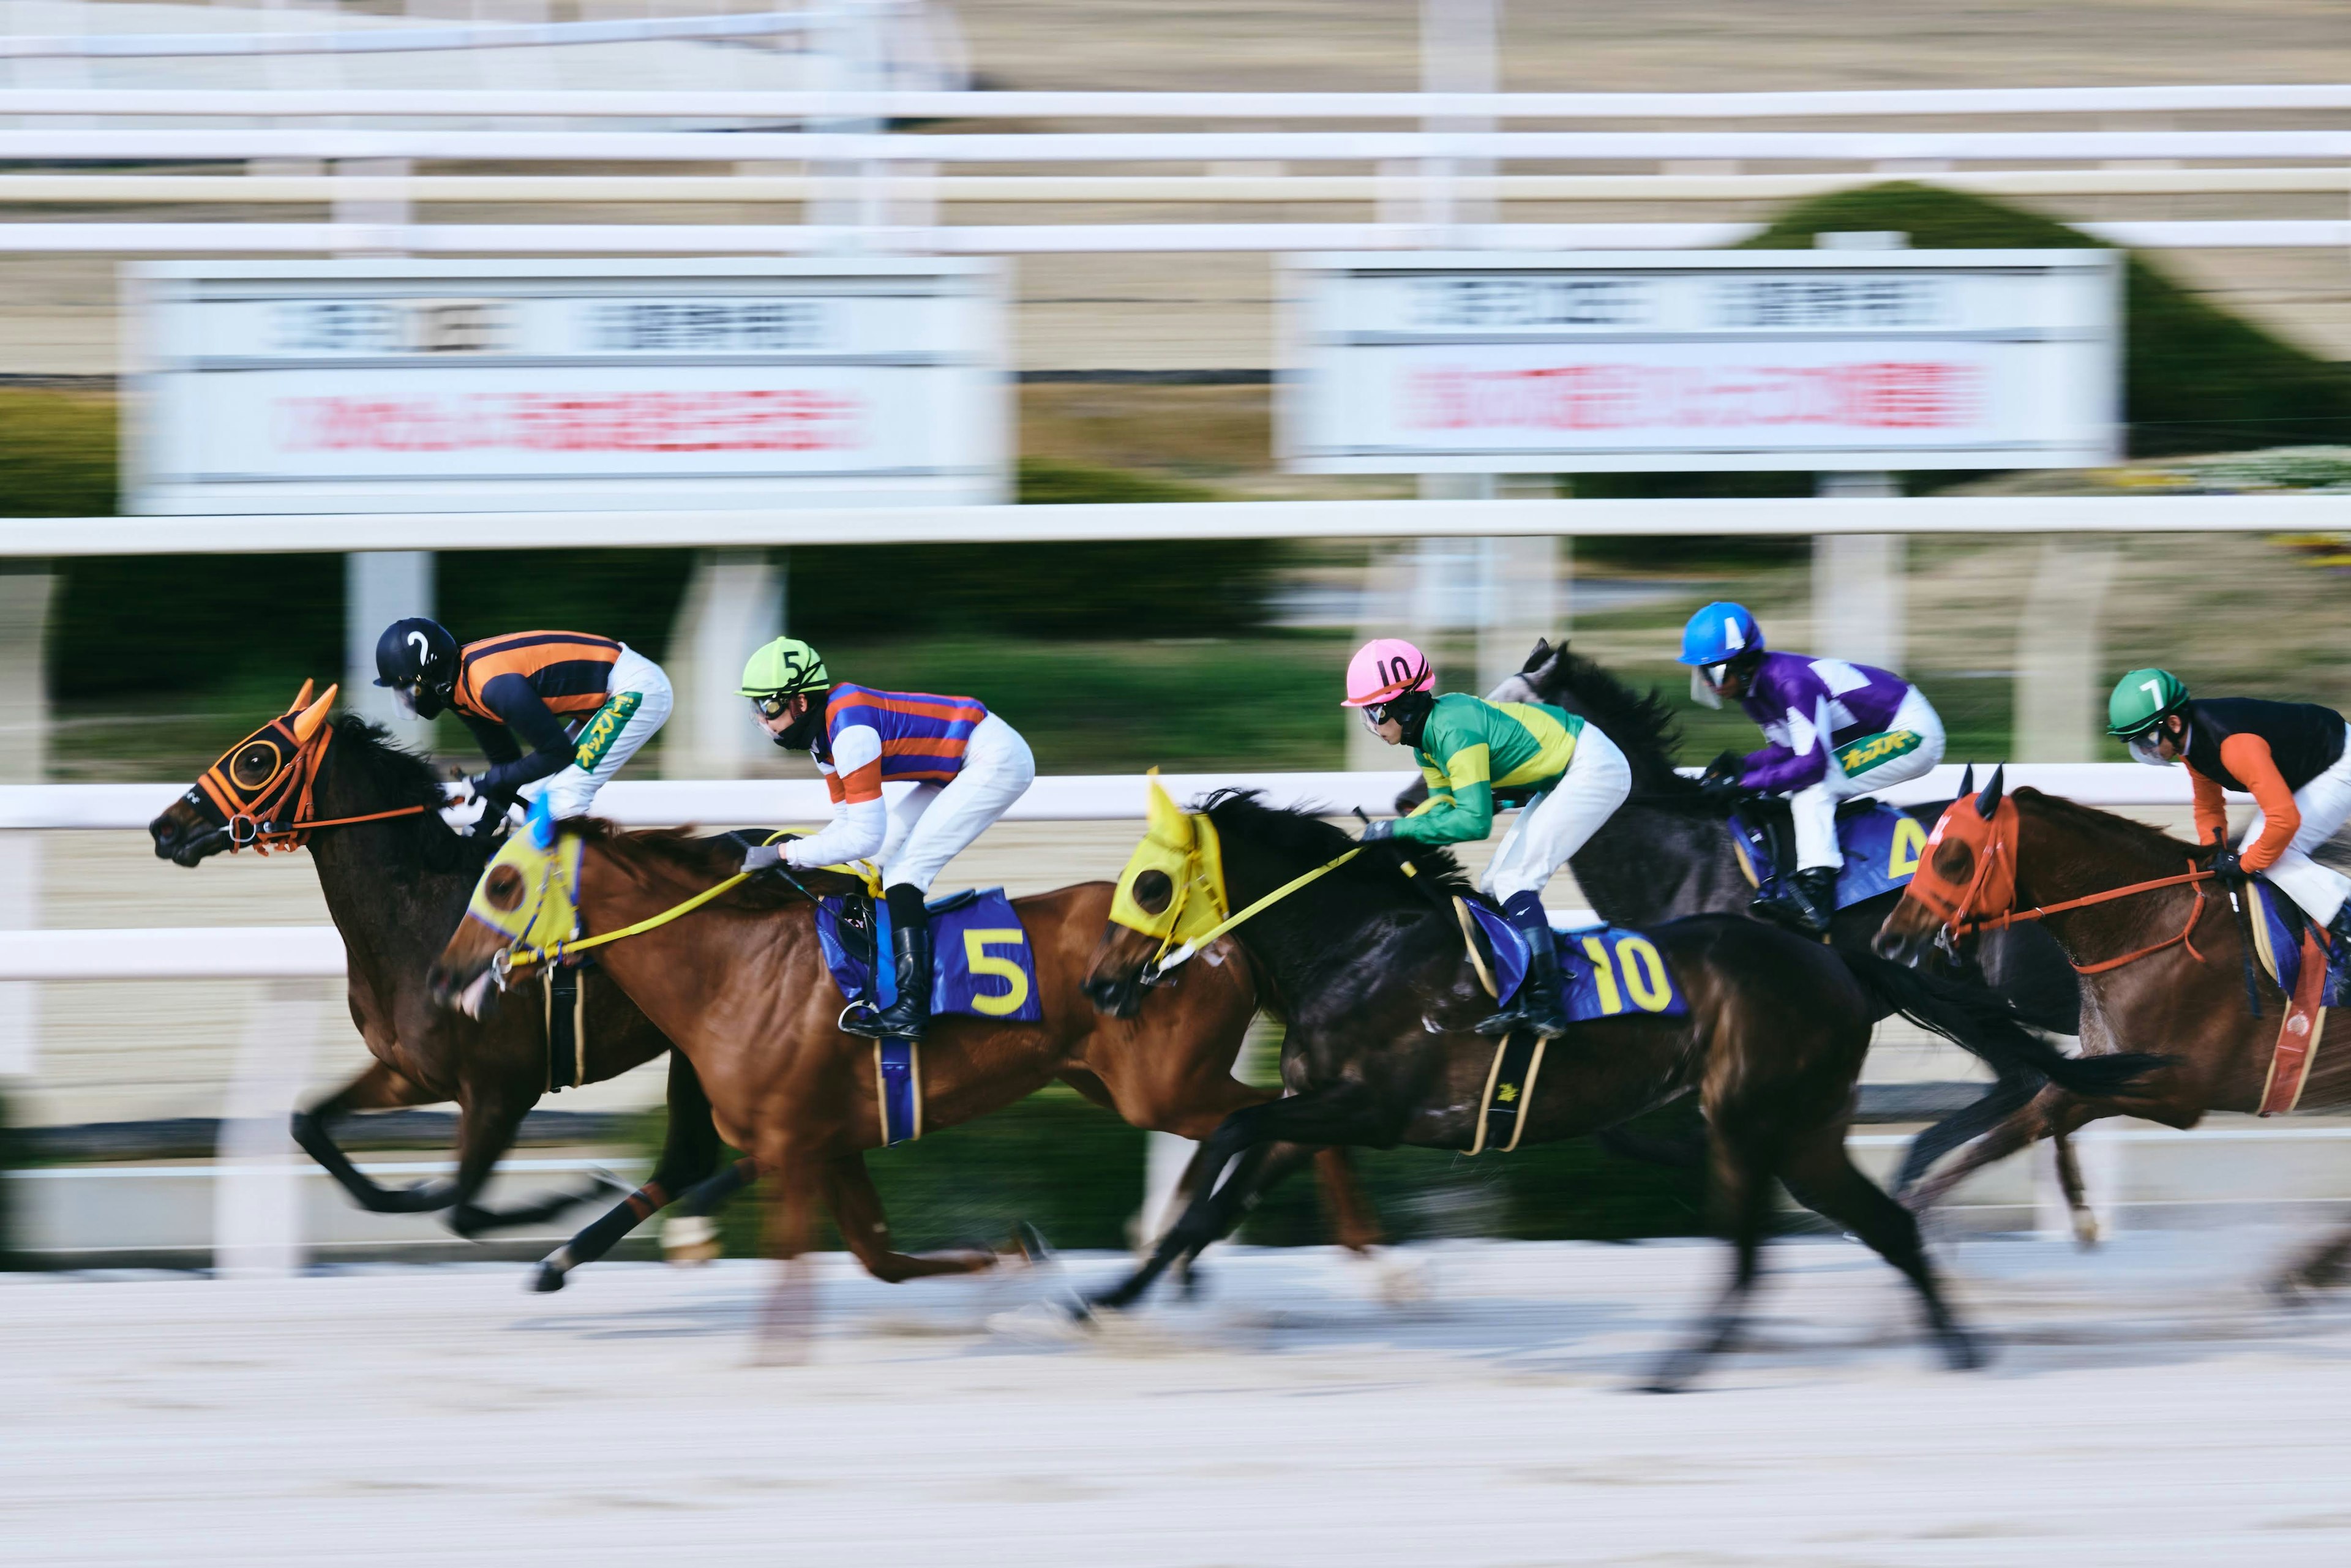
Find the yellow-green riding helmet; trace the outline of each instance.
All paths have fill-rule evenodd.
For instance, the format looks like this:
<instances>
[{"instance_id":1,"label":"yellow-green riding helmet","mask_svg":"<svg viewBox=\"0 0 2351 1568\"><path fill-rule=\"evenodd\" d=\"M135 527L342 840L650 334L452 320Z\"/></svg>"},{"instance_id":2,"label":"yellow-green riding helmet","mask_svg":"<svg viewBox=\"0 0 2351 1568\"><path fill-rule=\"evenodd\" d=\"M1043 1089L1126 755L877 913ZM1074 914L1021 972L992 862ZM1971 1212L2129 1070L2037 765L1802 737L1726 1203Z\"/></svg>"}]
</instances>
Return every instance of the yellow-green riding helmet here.
<instances>
[{"instance_id":1,"label":"yellow-green riding helmet","mask_svg":"<svg viewBox=\"0 0 2351 1568\"><path fill-rule=\"evenodd\" d=\"M799 693L829 687L832 683L822 656L805 641L783 635L761 646L750 656L744 669L738 695L752 698L771 697L787 698Z\"/></svg>"}]
</instances>

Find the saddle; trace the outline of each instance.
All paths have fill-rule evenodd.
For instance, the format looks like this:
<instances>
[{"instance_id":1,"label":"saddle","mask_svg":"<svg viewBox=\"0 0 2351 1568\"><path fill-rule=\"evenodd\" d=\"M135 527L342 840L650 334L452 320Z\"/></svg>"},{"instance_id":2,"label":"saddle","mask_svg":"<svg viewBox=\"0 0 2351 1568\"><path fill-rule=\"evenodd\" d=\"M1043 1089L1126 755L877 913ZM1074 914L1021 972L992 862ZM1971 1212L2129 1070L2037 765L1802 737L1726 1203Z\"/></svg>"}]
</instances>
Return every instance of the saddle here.
<instances>
[{"instance_id":1,"label":"saddle","mask_svg":"<svg viewBox=\"0 0 2351 1568\"><path fill-rule=\"evenodd\" d=\"M1916 818L1875 798L1859 797L1838 803L1837 831L1844 860L1838 877L1835 905L1839 910L1907 886L1916 871L1929 829ZM1742 801L1732 812L1727 824L1740 867L1759 894L1769 895L1792 869L1795 839L1790 806L1784 798L1766 797Z\"/></svg>"}]
</instances>

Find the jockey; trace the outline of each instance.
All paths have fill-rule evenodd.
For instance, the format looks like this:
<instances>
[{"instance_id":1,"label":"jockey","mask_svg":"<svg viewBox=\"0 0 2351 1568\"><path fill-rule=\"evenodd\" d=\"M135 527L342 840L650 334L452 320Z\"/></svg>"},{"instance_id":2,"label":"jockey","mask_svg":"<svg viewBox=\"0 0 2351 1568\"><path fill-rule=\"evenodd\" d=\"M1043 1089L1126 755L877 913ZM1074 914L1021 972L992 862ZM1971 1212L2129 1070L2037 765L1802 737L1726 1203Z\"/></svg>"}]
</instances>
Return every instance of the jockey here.
<instances>
[{"instance_id":1,"label":"jockey","mask_svg":"<svg viewBox=\"0 0 2351 1568\"><path fill-rule=\"evenodd\" d=\"M740 687L778 747L810 750L826 781L835 812L830 823L810 836L749 849L742 869L756 873L780 863L800 870L877 859L892 924L895 998L889 1007L844 1018L844 1030L871 1038L921 1038L929 1013L933 950L925 896L938 872L1022 795L1035 778L1029 747L1009 725L972 698L883 692L832 680L818 651L800 640L782 636L755 651L745 668ZM910 780L914 786L886 808L882 785L891 779Z\"/></svg>"},{"instance_id":2,"label":"jockey","mask_svg":"<svg viewBox=\"0 0 2351 1568\"><path fill-rule=\"evenodd\" d=\"M1484 840L1490 834L1497 800L1523 808L1481 878L1480 888L1528 939L1530 968L1510 1006L1478 1026L1481 1033L1499 1036L1523 1025L1548 1038L1566 1027L1562 969L1540 894L1553 873L1581 848L1630 795L1630 766L1620 749L1590 721L1544 703L1497 703L1465 694L1436 695L1433 672L1425 655L1408 641L1384 637L1364 644L1349 662L1343 706L1361 709L1367 727L1387 743L1411 747L1428 784L1429 799L1409 817L1370 821L1361 836L1367 841L1394 838L1437 845Z\"/></svg>"},{"instance_id":3,"label":"jockey","mask_svg":"<svg viewBox=\"0 0 2351 1568\"><path fill-rule=\"evenodd\" d=\"M441 813L454 831L484 831L516 800L530 803L543 798L557 819L587 813L597 793L665 722L674 705L670 682L656 664L615 640L566 632L532 631L459 645L441 624L422 617L395 621L378 640L376 685L392 689L404 712L425 720L454 708L493 766L449 788L450 800Z\"/></svg>"},{"instance_id":4,"label":"jockey","mask_svg":"<svg viewBox=\"0 0 2351 1568\"><path fill-rule=\"evenodd\" d=\"M2109 734L2125 741L2133 758L2158 767L2185 760L2191 776L2198 841L2220 845L2213 867L2221 873L2263 873L2339 944L2351 941L2350 880L2309 856L2351 817L2351 731L2341 713L2321 706L2243 698L2192 699L2185 684L2165 669L2133 669L2121 679L2109 699ZM2227 850L2224 789L2250 793L2259 807L2234 853Z\"/></svg>"},{"instance_id":5,"label":"jockey","mask_svg":"<svg viewBox=\"0 0 2351 1568\"><path fill-rule=\"evenodd\" d=\"M1763 635L1749 611L1734 602L1719 601L1701 608L1687 623L1678 662L1692 666L1692 695L1705 706L1719 708L1724 698L1736 699L1762 729L1769 746L1743 757L1726 751L1708 768L1704 782L1712 789L1786 795L1795 832L1796 867L1771 895L1758 897L1753 910L1813 936L1826 934L1835 909L1836 883L1844 862L1835 823L1838 801L1923 776L1942 759L1946 737L1940 718L1918 689L1890 672L1838 660L1765 651Z\"/></svg>"}]
</instances>

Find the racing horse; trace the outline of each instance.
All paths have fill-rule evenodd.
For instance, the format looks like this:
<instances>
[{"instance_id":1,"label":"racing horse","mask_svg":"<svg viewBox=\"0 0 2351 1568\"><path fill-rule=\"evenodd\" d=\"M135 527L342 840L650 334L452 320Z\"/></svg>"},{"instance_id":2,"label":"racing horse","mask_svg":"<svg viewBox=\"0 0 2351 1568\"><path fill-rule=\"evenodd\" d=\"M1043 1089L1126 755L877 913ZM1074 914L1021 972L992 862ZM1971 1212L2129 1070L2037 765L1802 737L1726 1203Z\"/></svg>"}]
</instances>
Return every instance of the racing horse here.
<instances>
[{"instance_id":1,"label":"racing horse","mask_svg":"<svg viewBox=\"0 0 2351 1568\"><path fill-rule=\"evenodd\" d=\"M1106 926L1085 985L1097 1006L1117 1017L1134 1012L1173 956L1224 935L1244 954L1270 1009L1289 1022L1281 1067L1290 1095L1237 1111L1206 1142L1193 1201L1143 1268L1090 1304L1117 1309L1135 1301L1163 1270L1224 1235L1238 1219L1266 1145L1277 1141L1479 1150L1502 1061L1497 1042L1474 1031L1495 1006L1479 954L1464 939L1470 888L1448 851L1392 839L1361 846L1316 816L1267 806L1249 792L1218 791L1188 815L1155 790L1152 828L1121 878L1121 919ZM1516 1143L1557 1141L1618 1124L1685 1094L1698 1094L1709 1124L1714 1194L1737 1256L1730 1281L1698 1332L1656 1369L1651 1388L1679 1389L1735 1337L1755 1278L1776 1176L1802 1202L1853 1232L1908 1279L1949 1364L1970 1368L1980 1354L1943 1299L1913 1217L1853 1166L1844 1145L1854 1090L1876 1020L1896 1011L1996 1062L2024 1061L2056 1081L2098 1091L2121 1085L2147 1064L2136 1058L2067 1059L2023 1027L1991 993L1816 943L1753 919L1708 915L1625 935L1645 949L1646 1001L1580 1024L1547 1044L1539 1078L1513 1077ZM1625 994L1641 994L1622 939L1616 956ZM1686 1010L1670 1010L1670 987L1677 985Z\"/></svg>"},{"instance_id":2,"label":"racing horse","mask_svg":"<svg viewBox=\"0 0 2351 1568\"><path fill-rule=\"evenodd\" d=\"M1745 913L1754 891L1733 847L1724 808L1707 800L1695 780L1677 771L1678 732L1672 712L1656 692L1637 693L1601 664L1540 640L1520 671L1490 692L1491 700L1544 702L1592 719L1625 752L1634 775L1634 793L1572 860L1576 881L1598 915L1615 925L1642 925L1703 913ZM2007 998L2024 1023L2056 1035L2078 1034L2081 1006L2077 978L2054 941L2031 925L1991 932L1966 946L1952 977L1980 981ZM1896 1178L1895 1192L1903 1193L1938 1159L2026 1103L2045 1081L2021 1066L2005 1071L1980 1098L1946 1116L1914 1138ZM1897 889L1837 911L1828 938L1834 946L1865 952L1900 896ZM2082 1239L2095 1234L2071 1147L2060 1141L2059 1168ZM1934 821L1940 806L1907 809L1923 824ZM1398 808L1426 793L1416 784Z\"/></svg>"},{"instance_id":3,"label":"racing horse","mask_svg":"<svg viewBox=\"0 0 2351 1568\"><path fill-rule=\"evenodd\" d=\"M823 956L815 901L862 886L840 872L737 873L742 843L675 832L623 832L585 817L550 825L555 841L534 862L531 834L518 834L489 863L473 907L432 967L432 994L446 1008L482 1014L517 952L520 939L568 897L582 931L622 935L599 950L602 969L693 1064L721 1132L770 1179L768 1249L788 1262L810 1245L812 1206L820 1197L860 1263L884 1281L984 1270L997 1261L987 1250L917 1255L894 1251L863 1155L884 1143L878 1047L838 1029L843 1001ZM1012 901L1033 962L1040 1022L935 1013L919 1049L920 1127L934 1132L1002 1107L1059 1080L1138 1126L1202 1139L1234 1111L1270 1097L1230 1075L1257 1001L1244 964L1204 965L1125 1019L1098 1016L1080 989L1093 936L1110 910L1111 884L1092 882ZM1380 1238L1343 1151L1321 1151L1320 1165L1343 1243L1361 1252ZM576 873L563 871L566 840L577 845ZM778 1327L781 1287L766 1322Z\"/></svg>"},{"instance_id":4,"label":"racing horse","mask_svg":"<svg viewBox=\"0 0 2351 1568\"><path fill-rule=\"evenodd\" d=\"M1886 956L1912 962L1958 928L2010 917L2044 925L2085 977L2085 1048L2112 1051L2119 1040L2164 1054L2162 1067L2131 1087L2102 1092L2053 1082L1918 1188L1911 1199L1919 1207L1933 1202L1973 1171L2043 1137L2074 1131L2098 1118L2124 1113L2189 1129L2210 1112L2341 1111L2351 1107L2351 1052L2317 1051L2295 1095L2274 1095L2273 1068L2287 998L2247 951L2249 926L2211 887L2210 846L2194 846L2139 823L2024 787L2006 794L1998 771L1978 797L1956 802L1943 814L1912 884L1886 923L1876 948ZM2347 1230L2296 1260L2272 1281L2282 1295L2337 1281L2351 1250Z\"/></svg>"},{"instance_id":5,"label":"racing horse","mask_svg":"<svg viewBox=\"0 0 2351 1568\"><path fill-rule=\"evenodd\" d=\"M335 688L313 701L308 682L290 707L225 752L192 788L149 824L157 856L193 868L220 852L310 850L328 907L348 953L348 1006L374 1061L342 1087L292 1119L293 1137L364 1209L383 1214L441 1211L461 1237L544 1220L604 1192L604 1186L493 1211L476 1204L483 1185L512 1145L522 1119L555 1077L544 1010L517 1007L478 1022L433 1006L425 982L439 940L457 923L493 845L453 834L436 814L444 798L429 765L357 715L329 717ZM704 1209L750 1174L732 1166L714 1176L720 1147L691 1064L674 1055L669 1068L669 1134L653 1177L541 1266L537 1288L558 1289L569 1269L601 1256L645 1217L690 1188ZM455 1176L389 1190L357 1169L333 1138L334 1123L350 1113L451 1102L458 1104ZM616 988L590 980L567 1082L600 1082L659 1056L670 1043Z\"/></svg>"}]
</instances>

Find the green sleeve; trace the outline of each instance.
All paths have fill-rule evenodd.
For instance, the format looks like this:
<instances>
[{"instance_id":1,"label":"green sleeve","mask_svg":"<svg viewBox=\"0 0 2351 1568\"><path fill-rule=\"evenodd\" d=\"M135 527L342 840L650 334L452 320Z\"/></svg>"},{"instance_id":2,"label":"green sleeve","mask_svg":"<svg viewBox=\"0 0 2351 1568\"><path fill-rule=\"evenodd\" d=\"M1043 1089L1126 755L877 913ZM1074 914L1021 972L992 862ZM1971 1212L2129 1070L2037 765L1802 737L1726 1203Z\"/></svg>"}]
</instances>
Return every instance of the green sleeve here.
<instances>
[{"instance_id":1,"label":"green sleeve","mask_svg":"<svg viewBox=\"0 0 2351 1568\"><path fill-rule=\"evenodd\" d=\"M1423 769L1430 783L1430 800L1420 810L1398 822L1394 836L1426 843L1439 844L1480 841L1490 835L1495 808L1490 779L1489 747L1483 736L1448 733L1426 736L1427 748L1422 755Z\"/></svg>"}]
</instances>

